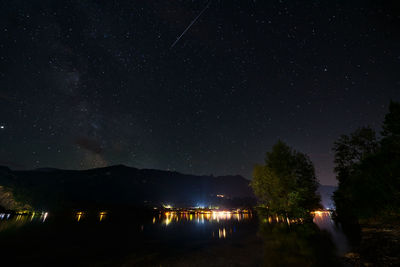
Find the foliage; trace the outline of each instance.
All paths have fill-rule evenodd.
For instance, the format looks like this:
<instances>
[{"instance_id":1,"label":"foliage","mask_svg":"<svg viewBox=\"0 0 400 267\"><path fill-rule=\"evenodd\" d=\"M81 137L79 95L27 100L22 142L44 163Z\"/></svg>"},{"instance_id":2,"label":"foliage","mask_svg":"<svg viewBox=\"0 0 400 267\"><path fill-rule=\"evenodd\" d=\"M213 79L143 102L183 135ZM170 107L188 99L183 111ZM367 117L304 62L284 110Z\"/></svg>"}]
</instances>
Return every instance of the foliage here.
<instances>
[{"instance_id":1,"label":"foliage","mask_svg":"<svg viewBox=\"0 0 400 267\"><path fill-rule=\"evenodd\" d=\"M309 158L305 155L292 149L282 141L278 141L273 147L271 152L267 152L265 160L265 165L256 165L253 174L253 180L251 184L255 194L258 198L261 205L267 208L270 212L275 213L284 214L295 217L303 217L312 210L319 207L319 203L320 199L316 192L318 185L313 164Z\"/></svg>"},{"instance_id":2,"label":"foliage","mask_svg":"<svg viewBox=\"0 0 400 267\"><path fill-rule=\"evenodd\" d=\"M334 158L335 166L335 171L338 175L337 176L339 183L345 182L347 178L353 170L354 166L358 163L363 159L376 152L378 145L375 133L373 129L368 127L358 129L353 133L349 136L343 135L334 143L335 160Z\"/></svg>"},{"instance_id":3,"label":"foliage","mask_svg":"<svg viewBox=\"0 0 400 267\"><path fill-rule=\"evenodd\" d=\"M400 140L400 103L395 102L391 102L389 106L389 112L385 117L383 124L383 128L382 135L384 137L383 141L386 142L390 141L390 144L394 145L398 145Z\"/></svg>"},{"instance_id":4,"label":"foliage","mask_svg":"<svg viewBox=\"0 0 400 267\"><path fill-rule=\"evenodd\" d=\"M335 170L339 184L338 190L334 194L334 199L338 215L343 219L351 219L370 218L380 216L386 213L395 213L399 211L400 197L399 195L400 189L400 103L391 102L389 112L386 116L383 124L382 139L377 141L375 133L371 128L360 128L348 136L343 135L335 142L333 150L335 154Z\"/></svg>"},{"instance_id":5,"label":"foliage","mask_svg":"<svg viewBox=\"0 0 400 267\"><path fill-rule=\"evenodd\" d=\"M25 204L16 200L11 190L10 189L3 186L0 186L0 210L4 209L7 210L30 210L32 209L31 205Z\"/></svg>"}]
</instances>

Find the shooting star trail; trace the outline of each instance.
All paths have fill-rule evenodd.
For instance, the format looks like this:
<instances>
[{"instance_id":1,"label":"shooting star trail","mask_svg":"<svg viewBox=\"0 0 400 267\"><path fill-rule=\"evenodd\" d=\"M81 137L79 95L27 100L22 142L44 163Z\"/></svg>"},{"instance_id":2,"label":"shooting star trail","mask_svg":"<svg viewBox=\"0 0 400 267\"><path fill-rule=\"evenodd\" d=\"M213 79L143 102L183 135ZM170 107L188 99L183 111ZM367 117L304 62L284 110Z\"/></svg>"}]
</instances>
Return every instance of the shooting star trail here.
<instances>
[{"instance_id":1,"label":"shooting star trail","mask_svg":"<svg viewBox=\"0 0 400 267\"><path fill-rule=\"evenodd\" d=\"M196 17L188 26L182 33L172 44L170 47L171 50L179 41L183 36L191 27L200 17L209 6L211 2L211 0L207 3L207 4Z\"/></svg>"}]
</instances>

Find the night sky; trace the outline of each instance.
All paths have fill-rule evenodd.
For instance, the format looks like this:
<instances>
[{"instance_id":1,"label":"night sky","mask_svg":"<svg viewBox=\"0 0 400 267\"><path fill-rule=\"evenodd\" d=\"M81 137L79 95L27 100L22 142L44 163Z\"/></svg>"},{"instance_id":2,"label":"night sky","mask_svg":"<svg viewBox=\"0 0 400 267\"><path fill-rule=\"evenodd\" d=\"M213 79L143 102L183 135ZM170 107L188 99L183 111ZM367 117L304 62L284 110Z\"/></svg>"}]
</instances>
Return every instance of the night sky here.
<instances>
[{"instance_id":1,"label":"night sky","mask_svg":"<svg viewBox=\"0 0 400 267\"><path fill-rule=\"evenodd\" d=\"M111 1L14 1L0 1L0 164L16 169L51 167L71 169L83 169L119 164L142 168L172 170L193 174L241 174L250 179L254 164L263 162L265 154L277 140L281 139L297 150L307 153L316 165L317 174L322 184L334 184L332 145L339 135L349 133L358 127L369 125L379 130L390 100L400 101L400 5L393 1L284 1L208 0L186 1L171 0ZM184 35L174 44L191 22L195 22Z\"/></svg>"}]
</instances>

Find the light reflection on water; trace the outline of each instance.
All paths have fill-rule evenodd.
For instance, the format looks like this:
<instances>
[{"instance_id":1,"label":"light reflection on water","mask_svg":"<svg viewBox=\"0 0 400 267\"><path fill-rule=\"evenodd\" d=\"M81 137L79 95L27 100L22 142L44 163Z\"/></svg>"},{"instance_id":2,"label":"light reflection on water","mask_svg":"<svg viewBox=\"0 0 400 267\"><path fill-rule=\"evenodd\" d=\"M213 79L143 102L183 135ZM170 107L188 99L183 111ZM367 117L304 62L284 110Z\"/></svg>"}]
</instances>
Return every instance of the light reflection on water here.
<instances>
[{"instance_id":1,"label":"light reflection on water","mask_svg":"<svg viewBox=\"0 0 400 267\"><path fill-rule=\"evenodd\" d=\"M311 212L313 219L313 223L321 230L328 232L330 235L331 239L335 245L339 255L343 255L348 252L350 247L346 236L342 230L341 226L335 222L332 218L332 211L328 210L318 210ZM282 216L274 215L276 216L265 216L261 221L262 223L272 225L286 225L289 227L292 225L296 224L298 225L306 223L302 218L290 218Z\"/></svg>"},{"instance_id":2,"label":"light reflection on water","mask_svg":"<svg viewBox=\"0 0 400 267\"><path fill-rule=\"evenodd\" d=\"M76 220L79 222L84 215L84 213L82 212L77 212L76 215Z\"/></svg>"},{"instance_id":3,"label":"light reflection on water","mask_svg":"<svg viewBox=\"0 0 400 267\"><path fill-rule=\"evenodd\" d=\"M100 212L99 215L99 221L101 221L105 219L107 215L107 213L105 212Z\"/></svg>"},{"instance_id":4,"label":"light reflection on water","mask_svg":"<svg viewBox=\"0 0 400 267\"><path fill-rule=\"evenodd\" d=\"M251 220L254 218L253 214L249 211L223 211L215 210L189 211L181 210L179 211L167 211L159 213L158 215L153 217L152 224L157 224L165 227L166 229L172 225L179 224L208 225L213 225L215 226L209 229L213 238L224 239L230 236L234 233L234 224L240 223Z\"/></svg>"},{"instance_id":5,"label":"light reflection on water","mask_svg":"<svg viewBox=\"0 0 400 267\"><path fill-rule=\"evenodd\" d=\"M61 223L65 226L64 231L83 231L97 225L94 229L106 233L112 233L117 228L125 228L143 238L167 239L176 237L185 238L181 240L189 240L201 238L215 242L220 242L225 239L230 240L241 237L244 231L257 231L257 225L270 224L271 226L279 224L292 228L296 225L303 225L302 219L293 219L280 216L263 216L259 214L257 216L250 211L236 210L229 211L225 210L170 210L142 215L132 212L122 215L118 219L118 214L110 213L104 211L91 213L84 211L79 211L61 218ZM60 221L55 222L53 214L49 219L49 213L34 213L22 215L0 214L0 233L9 229L14 229L24 225L45 224L46 228L52 225L59 225ZM330 232L333 240L341 253L347 251L347 243L346 238L341 230L332 220L330 212L320 211L312 213L314 217L313 222L321 229ZM283 239L288 235L282 235ZM46 229L42 227L36 229ZM254 220L257 218L261 220Z\"/></svg>"},{"instance_id":6,"label":"light reflection on water","mask_svg":"<svg viewBox=\"0 0 400 267\"><path fill-rule=\"evenodd\" d=\"M332 217L332 213L329 211L317 211L313 212L313 216L314 214L313 222L322 230L324 230L330 233L331 235L332 240L335 244L337 248L339 254L341 255L348 251L349 249L349 245L348 240L342 230L340 226L333 221Z\"/></svg>"},{"instance_id":7,"label":"light reflection on water","mask_svg":"<svg viewBox=\"0 0 400 267\"><path fill-rule=\"evenodd\" d=\"M193 222L198 224L211 223L223 221L236 221L249 220L253 218L253 214L248 211L205 211L182 210L178 211L168 211L160 212L152 218L152 224L161 224L167 226L173 223ZM48 212L37 213L33 212L29 214L20 214L0 213L0 221L18 221L22 222L35 221L40 221L45 222L49 216ZM75 221L79 222L93 216L93 214L87 214L83 211L74 212ZM109 217L107 212L103 211L98 213L98 221L102 221Z\"/></svg>"},{"instance_id":8,"label":"light reflection on water","mask_svg":"<svg viewBox=\"0 0 400 267\"><path fill-rule=\"evenodd\" d=\"M172 223L193 222L199 224L210 223L217 223L221 221L237 221L248 220L253 218L252 212L230 211L170 211L166 211L168 212L163 212L158 215L153 217L153 224L160 223L166 226L170 225Z\"/></svg>"},{"instance_id":9,"label":"light reflection on water","mask_svg":"<svg viewBox=\"0 0 400 267\"><path fill-rule=\"evenodd\" d=\"M208 224L216 224L212 232L213 237L224 238L232 234L232 227L226 227L225 223L237 223L250 220L254 218L253 214L249 211L237 210L232 211L224 210L182 210L172 211L173 210L160 212L152 217L151 224L167 227L174 224L183 224L188 223L201 225ZM341 230L333 221L329 211L316 211L311 214L314 216L313 221L320 229L325 230L331 233L333 240L336 244L340 244L339 249L342 251L346 251L348 247L345 237ZM18 214L14 215L2 213L0 215L0 232L12 227L16 227L21 226L30 222L45 222L49 215L47 212L28 214ZM263 223L283 223L288 224L303 223L302 219L294 219L281 216L269 216L262 219ZM94 218L94 214L88 215L82 211L75 212L75 221L78 222L88 219L92 216ZM97 213L97 221L101 222L108 218L108 212L102 211ZM144 225L141 225L140 230L144 231ZM4 223L6 221L9 223Z\"/></svg>"},{"instance_id":10,"label":"light reflection on water","mask_svg":"<svg viewBox=\"0 0 400 267\"><path fill-rule=\"evenodd\" d=\"M33 212L29 214L13 214L15 215L8 213L0 213L0 232L7 230L11 228L15 228L20 227L29 223L45 223L48 217L48 212L43 212L39 213L37 212Z\"/></svg>"},{"instance_id":11,"label":"light reflection on water","mask_svg":"<svg viewBox=\"0 0 400 267\"><path fill-rule=\"evenodd\" d=\"M48 212L33 212L31 213L16 214L6 213L0 213L0 222L3 221L17 221L21 222L36 221L40 221L45 222L49 214Z\"/></svg>"},{"instance_id":12,"label":"light reflection on water","mask_svg":"<svg viewBox=\"0 0 400 267\"><path fill-rule=\"evenodd\" d=\"M284 223L290 225L290 224L301 223L303 222L303 219L301 218L290 218L282 216L278 216L276 215L274 216L269 216L264 218L263 221L265 223Z\"/></svg>"}]
</instances>

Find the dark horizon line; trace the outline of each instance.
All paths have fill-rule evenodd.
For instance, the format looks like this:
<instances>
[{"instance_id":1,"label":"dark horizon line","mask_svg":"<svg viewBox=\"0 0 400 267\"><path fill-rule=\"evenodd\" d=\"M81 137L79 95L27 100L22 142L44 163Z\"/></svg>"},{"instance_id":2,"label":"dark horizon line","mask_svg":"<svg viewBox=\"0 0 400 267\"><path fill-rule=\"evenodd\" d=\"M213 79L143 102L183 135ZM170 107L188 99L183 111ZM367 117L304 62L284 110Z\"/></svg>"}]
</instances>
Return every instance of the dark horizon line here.
<instances>
[{"instance_id":1,"label":"dark horizon line","mask_svg":"<svg viewBox=\"0 0 400 267\"><path fill-rule=\"evenodd\" d=\"M67 169L51 167L42 167L31 169L14 169L4 165L0 165L0 168L3 167L10 169L12 171L36 171L47 170L68 171L86 171L90 170L103 169L115 167L124 167L132 169L143 170L163 171L166 172L177 173L183 175L203 176L214 177L238 176L250 181L252 180L240 174L236 174L216 175L210 174L208 175L204 174L200 174L186 173L174 170L155 169L149 168L139 168L130 166L123 164L114 164L116 165L112 165L101 167L90 168L84 169ZM319 183L320 186L330 186L337 187L337 184L325 184Z\"/></svg>"}]
</instances>

